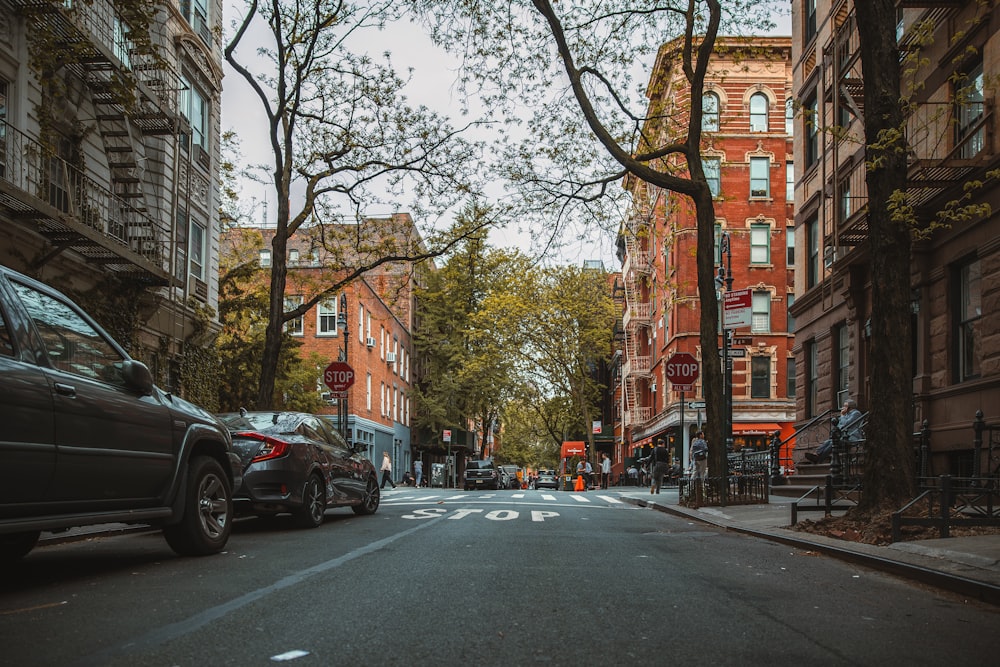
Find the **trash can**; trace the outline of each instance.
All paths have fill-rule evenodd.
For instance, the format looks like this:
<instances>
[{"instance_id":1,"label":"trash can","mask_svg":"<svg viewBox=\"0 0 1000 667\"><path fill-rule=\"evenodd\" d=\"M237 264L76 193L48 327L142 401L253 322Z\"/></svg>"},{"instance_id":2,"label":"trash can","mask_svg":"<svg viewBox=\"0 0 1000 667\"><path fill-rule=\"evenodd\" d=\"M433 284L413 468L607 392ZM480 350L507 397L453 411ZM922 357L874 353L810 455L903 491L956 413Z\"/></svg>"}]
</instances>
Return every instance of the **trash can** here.
<instances>
[{"instance_id":1,"label":"trash can","mask_svg":"<svg viewBox=\"0 0 1000 667\"><path fill-rule=\"evenodd\" d=\"M443 487L445 478L445 465L442 463L432 463L431 470L431 487Z\"/></svg>"}]
</instances>

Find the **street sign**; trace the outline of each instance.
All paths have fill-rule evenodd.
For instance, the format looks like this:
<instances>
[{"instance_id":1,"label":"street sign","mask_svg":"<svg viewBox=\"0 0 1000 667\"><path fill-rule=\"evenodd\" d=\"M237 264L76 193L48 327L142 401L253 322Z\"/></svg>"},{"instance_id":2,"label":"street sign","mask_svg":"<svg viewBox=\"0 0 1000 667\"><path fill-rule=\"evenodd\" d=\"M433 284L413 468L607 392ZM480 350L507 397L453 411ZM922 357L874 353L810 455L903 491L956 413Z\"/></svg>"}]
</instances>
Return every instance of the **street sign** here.
<instances>
[{"instance_id":1,"label":"street sign","mask_svg":"<svg viewBox=\"0 0 1000 667\"><path fill-rule=\"evenodd\" d=\"M333 392L344 392L353 385L355 378L355 374L351 366L345 362L335 361L330 364L325 370L323 376L324 382Z\"/></svg>"},{"instance_id":2,"label":"street sign","mask_svg":"<svg viewBox=\"0 0 1000 667\"><path fill-rule=\"evenodd\" d=\"M723 327L727 329L752 326L752 289L747 289L724 292Z\"/></svg>"},{"instance_id":3,"label":"street sign","mask_svg":"<svg viewBox=\"0 0 1000 667\"><path fill-rule=\"evenodd\" d=\"M681 391L690 391L693 384L699 377L699 365L694 356L686 352L675 352L668 360L666 364L666 377L674 386L674 390Z\"/></svg>"},{"instance_id":4,"label":"street sign","mask_svg":"<svg viewBox=\"0 0 1000 667\"><path fill-rule=\"evenodd\" d=\"M753 341L752 337L733 337L731 340L731 345L752 345Z\"/></svg>"},{"instance_id":5,"label":"street sign","mask_svg":"<svg viewBox=\"0 0 1000 667\"><path fill-rule=\"evenodd\" d=\"M729 358L744 358L748 355L746 349L732 349L732 347L729 351ZM719 354L720 357L724 356L723 354L724 350L720 349Z\"/></svg>"},{"instance_id":6,"label":"street sign","mask_svg":"<svg viewBox=\"0 0 1000 667\"><path fill-rule=\"evenodd\" d=\"M692 401L687 404L688 409L697 410L705 409L706 405L704 401Z\"/></svg>"},{"instance_id":7,"label":"street sign","mask_svg":"<svg viewBox=\"0 0 1000 667\"><path fill-rule=\"evenodd\" d=\"M451 430L443 430L443 441L446 442L451 442L451 438L452 434Z\"/></svg>"}]
</instances>

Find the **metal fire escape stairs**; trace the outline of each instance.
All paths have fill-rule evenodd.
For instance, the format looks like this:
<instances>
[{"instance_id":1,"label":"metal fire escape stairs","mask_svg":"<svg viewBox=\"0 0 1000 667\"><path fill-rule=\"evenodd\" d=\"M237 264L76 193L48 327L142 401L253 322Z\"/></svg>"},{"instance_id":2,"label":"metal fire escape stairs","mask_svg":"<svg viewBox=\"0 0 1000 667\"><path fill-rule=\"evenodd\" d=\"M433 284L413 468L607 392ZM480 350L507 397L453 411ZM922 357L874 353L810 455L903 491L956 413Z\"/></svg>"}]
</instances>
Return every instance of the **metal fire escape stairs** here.
<instances>
[{"instance_id":1,"label":"metal fire escape stairs","mask_svg":"<svg viewBox=\"0 0 1000 667\"><path fill-rule=\"evenodd\" d=\"M623 317L625 357L623 368L623 390L625 397L624 425L643 425L652 417L652 406L641 406L640 389L652 376L649 352L643 353L642 340L649 335L651 304L644 298L639 282L652 274L651 253L643 248L642 238L646 236L647 221L642 215L631 215L626 223L625 235L626 259L623 268L623 279L625 298L625 312Z\"/></svg>"},{"instance_id":2,"label":"metal fire escape stairs","mask_svg":"<svg viewBox=\"0 0 1000 667\"><path fill-rule=\"evenodd\" d=\"M148 197L143 187L145 160L143 137L176 135L179 126L176 108L179 78L158 51L165 46L165 37L152 35L148 45L140 46L130 37L127 26L121 19L111 2L74 6L78 3L38 0L12 0L38 30L52 31L66 47L65 67L86 84L93 102L97 129L101 138L108 165L111 196L101 218L100 231L129 249L131 253L118 251L125 257L97 259L108 265L120 265L133 253L146 261L120 271L155 284L168 284L170 280L168 243L171 221L160 220L155 212L151 215ZM79 239L81 245L87 245L86 239Z\"/></svg>"}]
</instances>

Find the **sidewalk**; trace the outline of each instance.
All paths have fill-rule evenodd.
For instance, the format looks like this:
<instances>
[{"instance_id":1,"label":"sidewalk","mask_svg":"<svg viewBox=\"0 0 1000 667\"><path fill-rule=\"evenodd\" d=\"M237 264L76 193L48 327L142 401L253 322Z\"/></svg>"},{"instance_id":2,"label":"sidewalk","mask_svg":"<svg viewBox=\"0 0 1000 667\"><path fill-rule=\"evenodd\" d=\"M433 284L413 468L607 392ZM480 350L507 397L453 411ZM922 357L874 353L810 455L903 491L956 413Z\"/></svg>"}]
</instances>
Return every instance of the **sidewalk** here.
<instances>
[{"instance_id":1,"label":"sidewalk","mask_svg":"<svg viewBox=\"0 0 1000 667\"><path fill-rule=\"evenodd\" d=\"M864 565L1000 606L1000 534L974 537L962 537L901 542L883 546L852 542L790 529L792 498L771 496L769 504L690 508L679 505L677 487L664 488L660 495L650 495L648 487L615 487L621 490L622 498L633 504L654 509L727 529L782 543ZM805 516L817 520L824 515L820 512Z\"/></svg>"}]
</instances>

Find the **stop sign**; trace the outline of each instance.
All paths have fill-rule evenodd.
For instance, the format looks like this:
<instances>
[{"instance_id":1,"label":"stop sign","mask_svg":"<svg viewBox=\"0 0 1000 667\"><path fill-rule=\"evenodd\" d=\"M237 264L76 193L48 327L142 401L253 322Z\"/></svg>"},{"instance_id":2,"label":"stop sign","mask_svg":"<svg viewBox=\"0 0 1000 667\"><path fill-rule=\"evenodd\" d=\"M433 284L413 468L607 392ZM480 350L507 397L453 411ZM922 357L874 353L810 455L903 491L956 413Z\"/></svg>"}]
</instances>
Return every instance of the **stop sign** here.
<instances>
[{"instance_id":1,"label":"stop sign","mask_svg":"<svg viewBox=\"0 0 1000 667\"><path fill-rule=\"evenodd\" d=\"M672 384L690 386L696 381L699 375L699 365L694 356L686 352L676 352L668 360L666 366L666 377Z\"/></svg>"},{"instance_id":2,"label":"stop sign","mask_svg":"<svg viewBox=\"0 0 1000 667\"><path fill-rule=\"evenodd\" d=\"M354 382L355 374L351 366L344 362L334 361L325 369L323 377L324 382L332 391L339 392L346 391Z\"/></svg>"}]
</instances>

